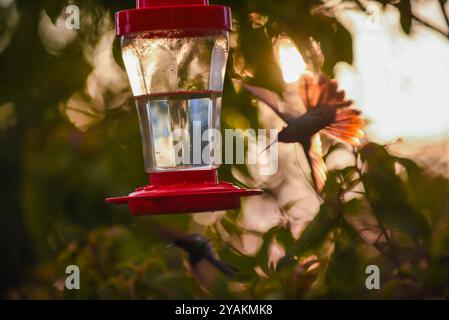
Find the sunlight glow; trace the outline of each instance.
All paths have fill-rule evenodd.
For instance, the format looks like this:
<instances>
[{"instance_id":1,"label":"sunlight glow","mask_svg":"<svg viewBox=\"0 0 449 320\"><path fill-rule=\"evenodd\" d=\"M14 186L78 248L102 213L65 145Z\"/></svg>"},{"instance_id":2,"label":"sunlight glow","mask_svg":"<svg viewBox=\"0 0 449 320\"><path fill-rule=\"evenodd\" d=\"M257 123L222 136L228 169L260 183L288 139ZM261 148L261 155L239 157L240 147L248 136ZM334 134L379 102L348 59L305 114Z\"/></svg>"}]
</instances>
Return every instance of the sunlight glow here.
<instances>
[{"instance_id":1,"label":"sunlight glow","mask_svg":"<svg viewBox=\"0 0 449 320\"><path fill-rule=\"evenodd\" d=\"M277 40L276 45L278 52L279 65L281 69L284 80L287 83L293 83L299 80L300 76L306 70L306 65L301 55L291 39L284 37Z\"/></svg>"},{"instance_id":2,"label":"sunlight glow","mask_svg":"<svg viewBox=\"0 0 449 320\"><path fill-rule=\"evenodd\" d=\"M447 139L449 131L449 120L447 109L447 86L449 82L449 41L423 25L413 24L411 35L406 35L402 30L399 20L400 15L396 8L389 6L382 10L379 3L378 23L375 28L367 22L368 16L363 13L349 10L341 12L337 17L353 36L354 60L352 65L342 62L337 64L334 71L339 84L356 103L369 123L366 129L369 138L377 142L386 143L400 139L411 142L440 140ZM413 6L417 13L426 12L429 20L444 23L436 0Z\"/></svg>"},{"instance_id":3,"label":"sunlight glow","mask_svg":"<svg viewBox=\"0 0 449 320\"><path fill-rule=\"evenodd\" d=\"M144 85L143 77L140 63L138 58L135 52L129 49L125 49L122 53L123 60L126 68L131 87L134 96L138 96L146 94L146 89Z\"/></svg>"}]
</instances>

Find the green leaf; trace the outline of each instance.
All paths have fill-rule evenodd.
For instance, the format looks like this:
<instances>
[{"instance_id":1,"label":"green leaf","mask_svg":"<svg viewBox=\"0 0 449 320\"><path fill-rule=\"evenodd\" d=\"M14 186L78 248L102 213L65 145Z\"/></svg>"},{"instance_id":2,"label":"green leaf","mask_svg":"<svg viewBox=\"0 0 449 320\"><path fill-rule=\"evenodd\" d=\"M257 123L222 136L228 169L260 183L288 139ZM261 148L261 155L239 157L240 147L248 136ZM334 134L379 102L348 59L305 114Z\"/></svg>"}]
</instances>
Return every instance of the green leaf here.
<instances>
[{"instance_id":1,"label":"green leaf","mask_svg":"<svg viewBox=\"0 0 449 320\"><path fill-rule=\"evenodd\" d=\"M359 292L364 283L362 280L363 271L358 254L354 246L345 244L341 240L337 238L335 244L335 249L325 275L326 284L330 295L335 298L344 298L357 296L357 292Z\"/></svg>"},{"instance_id":2,"label":"green leaf","mask_svg":"<svg viewBox=\"0 0 449 320\"><path fill-rule=\"evenodd\" d=\"M306 227L298 240L296 247L297 254L300 255L310 251L319 249L325 241L335 222L332 216L330 208L326 205L322 205L320 211L315 217Z\"/></svg>"},{"instance_id":3,"label":"green leaf","mask_svg":"<svg viewBox=\"0 0 449 320\"><path fill-rule=\"evenodd\" d=\"M271 229L263 235L263 243L255 258L257 263L266 274L270 274L272 272L271 271L268 264L269 256L269 247L276 236L280 227L276 226Z\"/></svg>"},{"instance_id":4,"label":"green leaf","mask_svg":"<svg viewBox=\"0 0 449 320\"><path fill-rule=\"evenodd\" d=\"M367 165L367 171L362 178L365 189L366 196L378 220L383 224L388 227L397 229L408 235L415 243L422 239L427 240L430 235L430 227L425 217L417 210L413 206L408 194L405 183L395 172L394 167L396 159L388 153L384 147L371 143L364 148L361 153L362 159Z\"/></svg>"},{"instance_id":5,"label":"green leaf","mask_svg":"<svg viewBox=\"0 0 449 320\"><path fill-rule=\"evenodd\" d=\"M400 22L403 29L406 34L410 34L411 26L412 22L411 1L409 0L400 0L400 2L395 6L399 9L400 13Z\"/></svg>"},{"instance_id":6,"label":"green leaf","mask_svg":"<svg viewBox=\"0 0 449 320\"><path fill-rule=\"evenodd\" d=\"M296 248L296 242L292 235L290 229L280 228L276 236L276 240L284 247L285 251L285 255L278 263L275 270L279 271L287 267L290 267L297 264L295 248Z\"/></svg>"},{"instance_id":7,"label":"green leaf","mask_svg":"<svg viewBox=\"0 0 449 320\"><path fill-rule=\"evenodd\" d=\"M224 230L231 235L235 235L237 236L241 234L242 233L242 229L233 221L228 217L224 217L226 218L221 219L219 223L220 223Z\"/></svg>"},{"instance_id":8,"label":"green leaf","mask_svg":"<svg viewBox=\"0 0 449 320\"><path fill-rule=\"evenodd\" d=\"M276 92L280 94L283 91L284 85L280 68L275 60L273 49L272 40L267 34L266 28L261 28L253 29L248 18L250 12L245 4L244 6L239 6L233 10L233 14L240 17L239 32L239 39L240 49L243 54L246 65L253 70L254 78L247 82L251 84L266 88Z\"/></svg>"},{"instance_id":9,"label":"green leaf","mask_svg":"<svg viewBox=\"0 0 449 320\"><path fill-rule=\"evenodd\" d=\"M57 18L63 13L63 10L66 4L66 1L62 0L47 0L45 1L44 1L42 6L53 23L55 23Z\"/></svg>"},{"instance_id":10,"label":"green leaf","mask_svg":"<svg viewBox=\"0 0 449 320\"><path fill-rule=\"evenodd\" d=\"M358 198L355 198L343 203L343 211L345 214L352 215L359 215L363 213L364 205L362 200Z\"/></svg>"}]
</instances>

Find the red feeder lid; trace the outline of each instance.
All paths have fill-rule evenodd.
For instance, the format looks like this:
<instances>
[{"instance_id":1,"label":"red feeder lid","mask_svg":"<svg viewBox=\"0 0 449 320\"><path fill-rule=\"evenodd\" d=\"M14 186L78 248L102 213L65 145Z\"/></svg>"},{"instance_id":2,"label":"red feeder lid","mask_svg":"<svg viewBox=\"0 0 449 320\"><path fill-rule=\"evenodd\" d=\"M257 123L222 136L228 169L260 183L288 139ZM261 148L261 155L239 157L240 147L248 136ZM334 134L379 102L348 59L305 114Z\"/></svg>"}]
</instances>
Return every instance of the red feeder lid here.
<instances>
[{"instance_id":1,"label":"red feeder lid","mask_svg":"<svg viewBox=\"0 0 449 320\"><path fill-rule=\"evenodd\" d=\"M226 30L231 30L232 25L231 12L229 7L224 6L210 5L208 0L137 0L137 9L132 9L120 11L116 13L116 33L120 36L128 33L157 30L165 30L176 29L180 30L193 29Z\"/></svg>"},{"instance_id":2,"label":"red feeder lid","mask_svg":"<svg viewBox=\"0 0 449 320\"><path fill-rule=\"evenodd\" d=\"M180 171L153 173L150 174L151 184L140 188L127 196L111 198L106 199L106 202L118 205L127 203L130 210L133 215L148 215L165 214L188 213L235 209L240 207L240 198L246 196L258 195L262 193L262 190L256 189L243 189L226 182L219 182L217 176L216 170L194 170L190 171Z\"/></svg>"}]
</instances>

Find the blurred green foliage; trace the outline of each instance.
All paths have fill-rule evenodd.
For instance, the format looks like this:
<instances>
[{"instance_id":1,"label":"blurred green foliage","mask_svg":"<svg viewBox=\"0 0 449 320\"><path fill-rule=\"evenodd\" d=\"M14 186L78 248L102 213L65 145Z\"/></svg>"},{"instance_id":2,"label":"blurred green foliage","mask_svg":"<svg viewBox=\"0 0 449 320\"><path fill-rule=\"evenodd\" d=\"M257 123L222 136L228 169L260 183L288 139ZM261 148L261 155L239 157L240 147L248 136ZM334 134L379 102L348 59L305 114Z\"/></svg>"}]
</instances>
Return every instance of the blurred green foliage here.
<instances>
[{"instance_id":1,"label":"blurred green foliage","mask_svg":"<svg viewBox=\"0 0 449 320\"><path fill-rule=\"evenodd\" d=\"M319 212L296 240L292 235L288 223L276 226L262 234L255 234L264 240L256 255L244 255L223 236L223 229L228 235L238 237L248 232L238 222L240 211L229 211L223 218L207 227L197 226L190 215L136 218L130 216L126 208L106 205L103 200L106 196L126 194L137 186L145 184L137 119L131 99L127 99L116 109L107 104L103 110L89 110L88 116L100 118L88 130L82 131L72 124L63 107L75 92L85 92L86 81L94 66L86 59L85 48L99 43L104 31L100 24L106 17L111 20L114 11L135 6L133 1L87 0L81 4L82 24L76 38L56 54L49 53L37 31L44 10L54 23L68 2L64 1L18 1L1 10L3 34L12 34L0 55L0 105L13 104L12 114L0 120L11 124L0 126L0 193L2 201L0 220L0 296L18 298L252 298L449 298L449 180L430 174L410 160L392 156L383 145L370 144L355 152L358 165L330 172ZM254 76L252 83L279 91L282 87L280 73L273 56L271 38L287 32L302 50L311 36L321 43L326 57L324 71L329 74L337 61L352 61L351 39L349 33L332 18L310 13L316 1L223 0L218 2L232 6L238 37L237 46L232 48L224 93L223 128L244 125L258 127L257 108L250 108L251 98L246 92L236 92L230 81L241 62ZM199 283L187 264L185 254L179 249L165 249L167 243L155 236L151 226L156 220L184 232L198 227L211 239L221 259L240 269L234 278L216 277L219 284L207 288ZM64 291L65 266L76 263L82 271L81 291ZM382 290L365 290L365 267L371 264L378 265L382 272ZM270 263L270 247L274 241L284 248L285 256L277 263ZM232 181L230 166L221 166L221 179ZM119 45L115 40L112 50L116 62L122 66ZM251 16L252 12L268 18L258 25ZM406 32L410 27L410 21L405 14L401 21ZM401 1L402 11L410 10L410 1ZM16 13L19 18L17 23L6 23ZM289 205L280 211L288 215ZM292 190L299 198L302 190Z\"/></svg>"}]
</instances>

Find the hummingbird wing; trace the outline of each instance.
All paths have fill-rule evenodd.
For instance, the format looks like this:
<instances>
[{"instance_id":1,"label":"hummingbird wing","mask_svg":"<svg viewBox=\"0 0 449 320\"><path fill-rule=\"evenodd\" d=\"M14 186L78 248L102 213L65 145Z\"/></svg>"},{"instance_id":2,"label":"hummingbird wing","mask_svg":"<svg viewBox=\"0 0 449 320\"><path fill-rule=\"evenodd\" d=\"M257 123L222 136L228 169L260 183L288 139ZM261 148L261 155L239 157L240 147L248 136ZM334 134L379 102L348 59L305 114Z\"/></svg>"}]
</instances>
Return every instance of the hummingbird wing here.
<instances>
[{"instance_id":1,"label":"hummingbird wing","mask_svg":"<svg viewBox=\"0 0 449 320\"><path fill-rule=\"evenodd\" d=\"M229 276L233 276L235 272L239 271L238 270L238 269L218 259L214 258L213 259L207 258L207 259L212 265L225 274Z\"/></svg>"},{"instance_id":2,"label":"hummingbird wing","mask_svg":"<svg viewBox=\"0 0 449 320\"><path fill-rule=\"evenodd\" d=\"M324 74L317 75L311 74L305 74L301 76L299 83L299 93L308 111L321 105L326 105L333 108L344 108L349 106L354 102L345 99L345 92L342 90L338 90L338 85L335 79L330 79Z\"/></svg>"},{"instance_id":3,"label":"hummingbird wing","mask_svg":"<svg viewBox=\"0 0 449 320\"><path fill-rule=\"evenodd\" d=\"M267 105L269 107L284 121L288 124L297 118L292 114L287 111L283 111L285 108L285 103L279 96L279 95L274 92L267 89L251 85L239 81L245 89Z\"/></svg>"},{"instance_id":4,"label":"hummingbird wing","mask_svg":"<svg viewBox=\"0 0 449 320\"><path fill-rule=\"evenodd\" d=\"M234 272L238 271L238 269L227 264L219 259L214 250L211 243L207 242L203 247L202 251L194 250L189 251L189 260L193 268L196 271L203 261L206 261L211 264L211 265L225 274L229 276L233 276Z\"/></svg>"},{"instance_id":5,"label":"hummingbird wing","mask_svg":"<svg viewBox=\"0 0 449 320\"><path fill-rule=\"evenodd\" d=\"M356 146L360 145L361 143L360 139L364 137L364 133L362 129L365 123L360 116L360 111L353 109L346 108L348 109L338 109L336 113L335 120L328 126L323 129L323 132L339 140L347 143L351 145Z\"/></svg>"},{"instance_id":6,"label":"hummingbird wing","mask_svg":"<svg viewBox=\"0 0 449 320\"><path fill-rule=\"evenodd\" d=\"M208 261L215 267L222 272L228 275L228 276L232 276L234 273L238 271L238 269L220 260L215 252L211 242L208 242L207 247L208 248L206 253L203 257Z\"/></svg>"},{"instance_id":7,"label":"hummingbird wing","mask_svg":"<svg viewBox=\"0 0 449 320\"><path fill-rule=\"evenodd\" d=\"M355 146L360 145L360 139L364 134L362 130L364 122L360 115L360 111L348 107L354 103L350 100L345 99L345 92L342 90L338 90L338 86L336 81L322 74L317 76L306 74L301 77L300 82L300 87L299 91L302 99L308 111L325 106L329 108L328 112L332 115L332 120L325 127L321 128L325 133L337 139Z\"/></svg>"}]
</instances>

